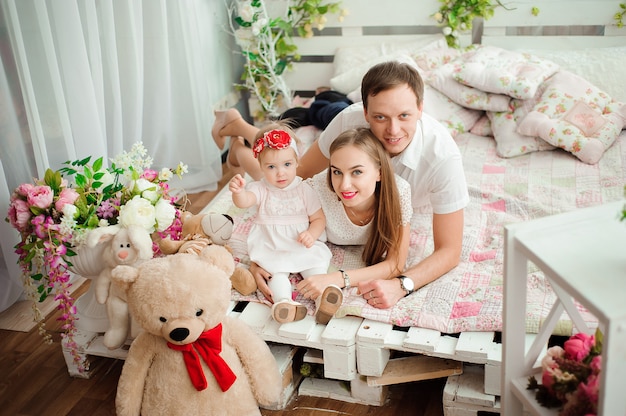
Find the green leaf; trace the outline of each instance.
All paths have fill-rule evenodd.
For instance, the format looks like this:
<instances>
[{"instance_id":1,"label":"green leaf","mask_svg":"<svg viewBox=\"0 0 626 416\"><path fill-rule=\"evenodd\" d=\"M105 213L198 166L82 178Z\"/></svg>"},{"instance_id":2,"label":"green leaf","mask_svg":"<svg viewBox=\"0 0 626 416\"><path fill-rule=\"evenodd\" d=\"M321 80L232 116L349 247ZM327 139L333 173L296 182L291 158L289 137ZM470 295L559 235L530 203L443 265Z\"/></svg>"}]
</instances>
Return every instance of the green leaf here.
<instances>
[{"instance_id":1,"label":"green leaf","mask_svg":"<svg viewBox=\"0 0 626 416\"><path fill-rule=\"evenodd\" d=\"M102 168L103 164L103 157L100 157L95 161L93 165L93 169L94 171L98 171Z\"/></svg>"},{"instance_id":2,"label":"green leaf","mask_svg":"<svg viewBox=\"0 0 626 416\"><path fill-rule=\"evenodd\" d=\"M276 65L274 69L277 75L281 75L284 71L287 65L287 61L285 60L280 60Z\"/></svg>"},{"instance_id":3,"label":"green leaf","mask_svg":"<svg viewBox=\"0 0 626 416\"><path fill-rule=\"evenodd\" d=\"M236 18L235 16L235 21L239 26L244 27L250 27L252 26L251 22L244 21L241 17L237 16Z\"/></svg>"},{"instance_id":4,"label":"green leaf","mask_svg":"<svg viewBox=\"0 0 626 416\"><path fill-rule=\"evenodd\" d=\"M86 166L89 162L91 158L91 156L89 156L79 161L73 163L73 164L77 164L81 166Z\"/></svg>"},{"instance_id":5,"label":"green leaf","mask_svg":"<svg viewBox=\"0 0 626 416\"><path fill-rule=\"evenodd\" d=\"M85 176L81 175L76 175L75 179L76 185L82 188L86 188L87 184L87 180L86 180Z\"/></svg>"}]
</instances>

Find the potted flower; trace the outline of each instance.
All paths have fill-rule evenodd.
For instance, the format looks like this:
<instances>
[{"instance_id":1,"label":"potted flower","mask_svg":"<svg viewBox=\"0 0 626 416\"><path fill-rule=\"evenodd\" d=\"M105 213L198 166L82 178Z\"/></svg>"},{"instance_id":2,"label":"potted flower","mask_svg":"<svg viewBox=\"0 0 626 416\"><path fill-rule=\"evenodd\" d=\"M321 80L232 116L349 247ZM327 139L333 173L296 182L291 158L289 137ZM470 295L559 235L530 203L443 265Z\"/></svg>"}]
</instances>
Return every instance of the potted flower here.
<instances>
[{"instance_id":1,"label":"potted flower","mask_svg":"<svg viewBox=\"0 0 626 416\"><path fill-rule=\"evenodd\" d=\"M593 336L583 333L577 333L564 342L563 347L558 345L550 347L542 361L541 385L538 383L534 376L530 377L527 389L536 390L535 397L542 406L550 408L559 408L559 416L587 416L597 414L601 368L602 364L602 334L598 328Z\"/></svg>"},{"instance_id":2,"label":"potted flower","mask_svg":"<svg viewBox=\"0 0 626 416\"><path fill-rule=\"evenodd\" d=\"M85 244L89 232L94 229L119 224L123 226L134 224L143 226L150 232L175 234L175 230L180 227L175 200L169 193L168 181L175 175L182 176L188 169L182 162L174 169L164 168L159 171L150 169L152 161L142 143L138 141L129 152L124 152L113 159L110 167L105 167L101 157L91 163L91 157L67 163L57 171L47 169L43 178L19 185L12 194L6 220L20 233L21 240L15 247L27 296L33 300L34 317L46 342L51 342L51 338L44 328L44 318L37 307L37 301L41 302L49 296L53 296L62 314L64 344L69 348L80 371L85 369L73 337L76 331L76 306L71 294L70 271L74 271L72 262ZM71 184L67 178L73 178Z\"/></svg>"}]
</instances>

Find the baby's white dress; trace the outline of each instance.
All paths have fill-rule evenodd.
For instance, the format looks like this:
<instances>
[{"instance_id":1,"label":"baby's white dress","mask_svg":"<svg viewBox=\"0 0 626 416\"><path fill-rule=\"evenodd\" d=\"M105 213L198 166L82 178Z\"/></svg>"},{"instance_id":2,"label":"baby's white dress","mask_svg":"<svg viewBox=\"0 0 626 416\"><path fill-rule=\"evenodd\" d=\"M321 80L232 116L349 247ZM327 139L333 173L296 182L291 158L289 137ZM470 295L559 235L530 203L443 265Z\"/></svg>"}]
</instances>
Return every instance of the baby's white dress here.
<instances>
[{"instance_id":1,"label":"baby's white dress","mask_svg":"<svg viewBox=\"0 0 626 416\"><path fill-rule=\"evenodd\" d=\"M309 228L309 216L321 209L321 205L317 194L310 185L303 181L300 177L296 177L292 183L285 188L281 189L270 184L263 179L248 184L246 189L255 194L257 199L257 216L247 239L248 251L251 261L255 262L270 273L282 272L297 273L307 269L323 267L329 265L332 254L324 242L326 237L324 232L311 248L307 248L297 241L298 235Z\"/></svg>"}]
</instances>

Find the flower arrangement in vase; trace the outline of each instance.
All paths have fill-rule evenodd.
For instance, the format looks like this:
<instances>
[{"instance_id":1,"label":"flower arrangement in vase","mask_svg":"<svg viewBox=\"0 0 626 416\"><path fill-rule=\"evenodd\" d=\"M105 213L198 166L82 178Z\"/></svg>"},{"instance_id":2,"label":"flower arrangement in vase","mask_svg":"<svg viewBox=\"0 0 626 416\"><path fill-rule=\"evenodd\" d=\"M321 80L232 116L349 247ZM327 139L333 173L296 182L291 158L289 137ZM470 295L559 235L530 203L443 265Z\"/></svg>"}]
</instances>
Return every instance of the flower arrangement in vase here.
<instances>
[{"instance_id":1,"label":"flower arrangement in vase","mask_svg":"<svg viewBox=\"0 0 626 416\"><path fill-rule=\"evenodd\" d=\"M550 408L559 408L559 416L589 416L597 414L600 379L600 373L602 365L602 347L603 337L600 330L596 330L595 335L580 333L573 335L564 343L563 347L557 345L549 348L542 362L541 384L538 383L534 376L529 378L528 390L536 390L535 397L542 406Z\"/></svg>"},{"instance_id":2,"label":"flower arrangement in vase","mask_svg":"<svg viewBox=\"0 0 626 416\"><path fill-rule=\"evenodd\" d=\"M57 171L47 169L43 178L19 185L12 194L6 220L20 233L21 240L15 247L27 296L33 300L34 320L38 323L39 331L48 343L52 339L45 329L42 316L36 304L53 295L61 314L64 343L70 350L79 370L85 370L73 338L75 333L76 307L70 291L71 281L72 259L85 241L90 230L117 224L124 226L133 224L143 226L147 231L175 235L180 226L179 215L174 198L170 196L168 182L175 174L180 176L187 172L187 166L181 163L174 169L164 168L157 172L151 169L152 160L142 143L138 141L129 152L124 152L112 160L111 167L105 167L101 157L90 164L91 156L84 159L66 163ZM73 177L73 183L69 183L66 177Z\"/></svg>"}]
</instances>

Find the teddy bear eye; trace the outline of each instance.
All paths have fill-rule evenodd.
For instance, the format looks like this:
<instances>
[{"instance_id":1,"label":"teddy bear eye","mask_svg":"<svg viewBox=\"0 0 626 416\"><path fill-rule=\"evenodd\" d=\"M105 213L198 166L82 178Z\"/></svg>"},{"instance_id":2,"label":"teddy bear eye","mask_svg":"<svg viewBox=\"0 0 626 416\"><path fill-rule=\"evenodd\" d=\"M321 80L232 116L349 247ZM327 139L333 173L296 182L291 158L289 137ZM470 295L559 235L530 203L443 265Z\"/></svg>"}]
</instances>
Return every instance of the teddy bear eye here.
<instances>
[{"instance_id":1,"label":"teddy bear eye","mask_svg":"<svg viewBox=\"0 0 626 416\"><path fill-rule=\"evenodd\" d=\"M198 317L202 315L204 311L201 309L200 309L196 312L196 316L198 316Z\"/></svg>"},{"instance_id":2,"label":"teddy bear eye","mask_svg":"<svg viewBox=\"0 0 626 416\"><path fill-rule=\"evenodd\" d=\"M167 319L163 317L160 317L159 320L164 323L167 322Z\"/></svg>"}]
</instances>

